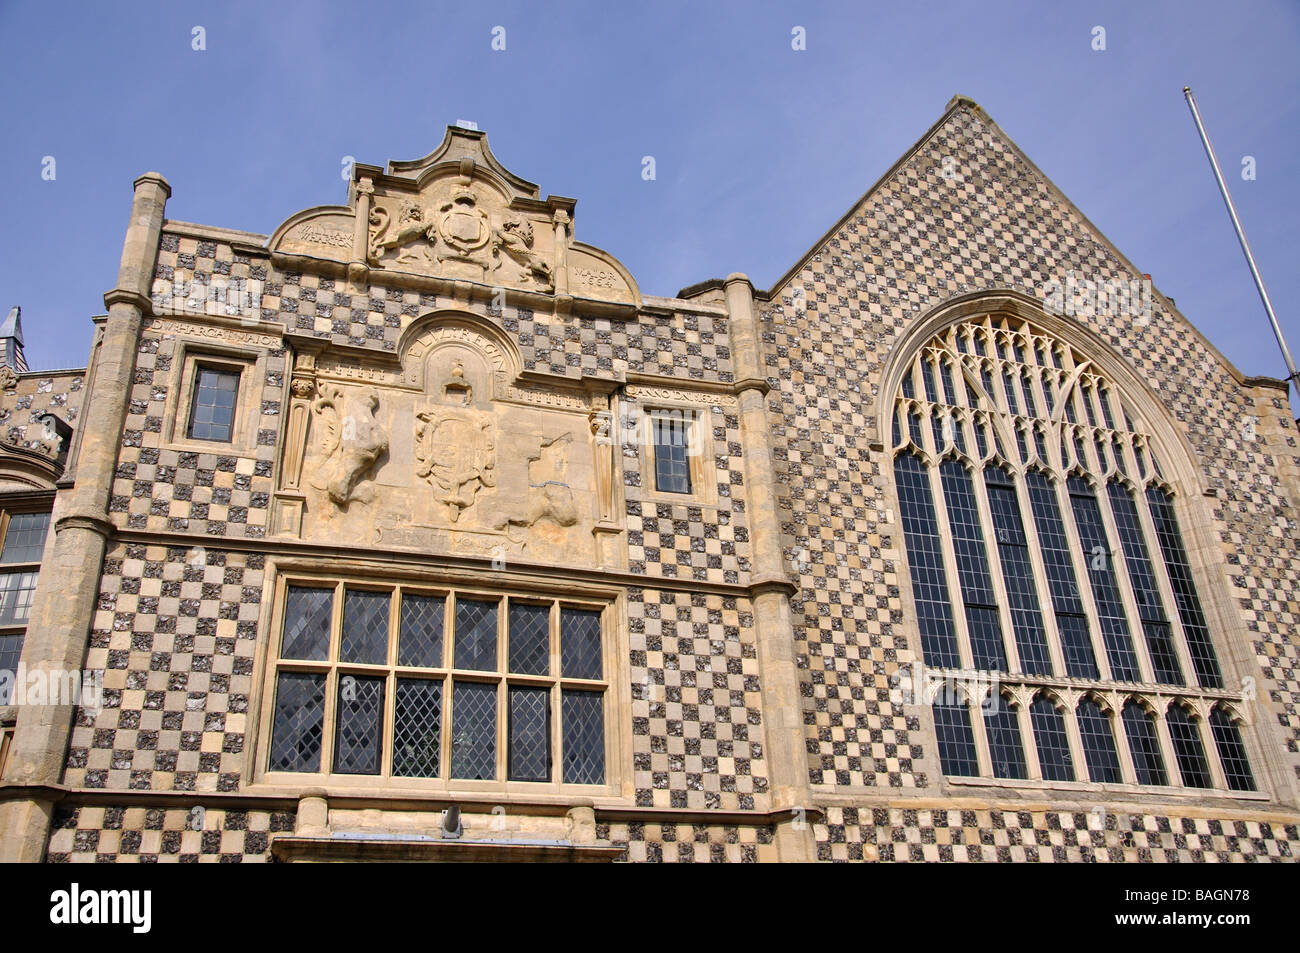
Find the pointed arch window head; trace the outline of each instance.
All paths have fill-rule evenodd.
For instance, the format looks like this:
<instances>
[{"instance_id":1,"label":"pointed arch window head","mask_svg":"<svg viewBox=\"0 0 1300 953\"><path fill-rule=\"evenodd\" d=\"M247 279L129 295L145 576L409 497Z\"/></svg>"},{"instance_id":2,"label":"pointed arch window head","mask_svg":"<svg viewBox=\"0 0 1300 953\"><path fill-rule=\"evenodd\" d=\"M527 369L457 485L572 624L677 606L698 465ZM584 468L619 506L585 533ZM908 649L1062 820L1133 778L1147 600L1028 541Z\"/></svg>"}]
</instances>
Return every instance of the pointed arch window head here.
<instances>
[{"instance_id":1,"label":"pointed arch window head","mask_svg":"<svg viewBox=\"0 0 1300 953\"><path fill-rule=\"evenodd\" d=\"M1028 707L1018 712L1005 697L992 710L936 705L932 708L945 775L966 777L980 768L991 778L1102 784L1175 785L1250 792L1254 783L1238 724L1220 712L1203 723L1189 711L1216 711L1226 684L1195 574L1177 514L1183 508L1157 459L1167 447L1120 385L1103 370L1110 358L1089 354L1024 317L989 313L950 325L910 353L894 381L890 443L921 655L929 669L990 671ZM1055 694L1064 678L1082 681L1083 700L1063 705ZM1151 698L1165 699L1150 711Z\"/></svg>"}]
</instances>

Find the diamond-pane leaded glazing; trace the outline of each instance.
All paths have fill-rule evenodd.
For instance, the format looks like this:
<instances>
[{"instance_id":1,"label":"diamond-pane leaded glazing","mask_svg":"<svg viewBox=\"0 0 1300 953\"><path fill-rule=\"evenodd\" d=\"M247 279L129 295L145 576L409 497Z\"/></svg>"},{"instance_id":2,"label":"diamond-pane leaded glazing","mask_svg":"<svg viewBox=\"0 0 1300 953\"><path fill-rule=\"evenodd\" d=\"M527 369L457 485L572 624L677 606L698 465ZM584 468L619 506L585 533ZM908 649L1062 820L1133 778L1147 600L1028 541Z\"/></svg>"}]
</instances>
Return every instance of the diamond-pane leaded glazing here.
<instances>
[{"instance_id":1,"label":"diamond-pane leaded glazing","mask_svg":"<svg viewBox=\"0 0 1300 953\"><path fill-rule=\"evenodd\" d=\"M442 725L442 682L438 680L401 678L396 681L392 772L394 776L432 778L440 775L440 748Z\"/></svg>"},{"instance_id":2,"label":"diamond-pane leaded glazing","mask_svg":"<svg viewBox=\"0 0 1300 953\"><path fill-rule=\"evenodd\" d=\"M545 675L550 673L550 606L521 603L512 600L509 609L509 671L518 674Z\"/></svg>"},{"instance_id":3,"label":"diamond-pane leaded glazing","mask_svg":"<svg viewBox=\"0 0 1300 953\"><path fill-rule=\"evenodd\" d=\"M430 596L414 594L402 594L401 627L398 652L398 665L431 668L443 667L443 633L445 613L445 598L441 596Z\"/></svg>"},{"instance_id":4,"label":"diamond-pane leaded glazing","mask_svg":"<svg viewBox=\"0 0 1300 953\"><path fill-rule=\"evenodd\" d=\"M455 623L455 667L460 669L489 671L497 668L497 622L499 605L497 601L483 601L459 597L456 602Z\"/></svg>"},{"instance_id":5,"label":"diamond-pane leaded glazing","mask_svg":"<svg viewBox=\"0 0 1300 953\"><path fill-rule=\"evenodd\" d=\"M328 657L334 589L289 586L287 590L281 654L283 658L322 661Z\"/></svg>"},{"instance_id":6,"label":"diamond-pane leaded glazing","mask_svg":"<svg viewBox=\"0 0 1300 953\"><path fill-rule=\"evenodd\" d=\"M566 690L562 693L562 779L565 783L586 784L603 784L605 779L603 695L594 691Z\"/></svg>"},{"instance_id":7,"label":"diamond-pane leaded glazing","mask_svg":"<svg viewBox=\"0 0 1300 953\"><path fill-rule=\"evenodd\" d=\"M309 772L319 771L321 762L325 691L325 676L321 674L282 672L277 679L269 766L270 770Z\"/></svg>"},{"instance_id":8,"label":"diamond-pane leaded glazing","mask_svg":"<svg viewBox=\"0 0 1300 953\"><path fill-rule=\"evenodd\" d=\"M1238 726L1227 712L1217 706L1211 711L1209 719L1212 733L1228 786L1232 791L1255 791L1256 787L1248 759Z\"/></svg>"},{"instance_id":9,"label":"diamond-pane leaded glazing","mask_svg":"<svg viewBox=\"0 0 1300 953\"><path fill-rule=\"evenodd\" d=\"M561 674L566 678L597 679L602 678L602 665L600 612L596 611L561 607Z\"/></svg>"},{"instance_id":10,"label":"diamond-pane leaded glazing","mask_svg":"<svg viewBox=\"0 0 1300 953\"><path fill-rule=\"evenodd\" d=\"M454 779L493 780L496 776L497 690L496 684L485 684L459 681L454 684L451 732L452 758L451 772Z\"/></svg>"},{"instance_id":11,"label":"diamond-pane leaded glazing","mask_svg":"<svg viewBox=\"0 0 1300 953\"><path fill-rule=\"evenodd\" d=\"M1062 714L1048 698L1040 696L1030 705L1030 718L1043 779L1053 781L1075 781L1073 762Z\"/></svg>"},{"instance_id":12,"label":"diamond-pane leaded glazing","mask_svg":"<svg viewBox=\"0 0 1300 953\"><path fill-rule=\"evenodd\" d=\"M382 728L384 712L385 678L379 677L344 675L339 678L334 772L344 774L380 774L382 755Z\"/></svg>"},{"instance_id":13,"label":"diamond-pane leaded glazing","mask_svg":"<svg viewBox=\"0 0 1300 953\"><path fill-rule=\"evenodd\" d=\"M340 644L340 661L368 664L383 664L387 662L389 621L391 593L349 589L345 592L342 636Z\"/></svg>"},{"instance_id":14,"label":"diamond-pane leaded glazing","mask_svg":"<svg viewBox=\"0 0 1300 953\"><path fill-rule=\"evenodd\" d=\"M509 723L508 774L511 781L550 781L550 689L512 686L509 690Z\"/></svg>"},{"instance_id":15,"label":"diamond-pane leaded glazing","mask_svg":"<svg viewBox=\"0 0 1300 953\"><path fill-rule=\"evenodd\" d=\"M1098 704L1090 698L1083 698L1077 707L1077 719L1089 781L1101 783L1119 783L1122 779L1118 756L1110 720Z\"/></svg>"}]
</instances>

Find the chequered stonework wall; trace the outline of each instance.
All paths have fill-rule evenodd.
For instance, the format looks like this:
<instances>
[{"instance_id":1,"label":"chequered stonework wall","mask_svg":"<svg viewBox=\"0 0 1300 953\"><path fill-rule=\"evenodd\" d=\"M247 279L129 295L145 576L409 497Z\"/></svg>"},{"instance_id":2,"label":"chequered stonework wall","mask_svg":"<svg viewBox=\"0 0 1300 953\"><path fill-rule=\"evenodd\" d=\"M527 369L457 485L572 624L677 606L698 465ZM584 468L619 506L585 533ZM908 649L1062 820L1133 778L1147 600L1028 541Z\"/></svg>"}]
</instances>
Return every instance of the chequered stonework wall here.
<instances>
[{"instance_id":1,"label":"chequered stonework wall","mask_svg":"<svg viewBox=\"0 0 1300 953\"><path fill-rule=\"evenodd\" d=\"M271 861L270 840L275 833L294 831L293 812L254 810L233 810L210 806L202 809L82 806L56 809L47 856L49 862L102 862L106 863L209 862L231 863Z\"/></svg>"},{"instance_id":2,"label":"chequered stonework wall","mask_svg":"<svg viewBox=\"0 0 1300 953\"><path fill-rule=\"evenodd\" d=\"M711 432L702 436L712 444L712 454L702 448L710 464L709 472L715 475L717 504L663 502L661 498L648 498L642 487L641 455L653 452L632 442L624 443L621 454L627 518L629 571L655 577L735 584L746 580L750 569L750 544L743 494L743 455L737 407L714 406L710 411Z\"/></svg>"},{"instance_id":3,"label":"chequered stonework wall","mask_svg":"<svg viewBox=\"0 0 1300 953\"><path fill-rule=\"evenodd\" d=\"M1089 812L880 808L830 808L824 823L815 824L819 860L1072 862L1293 862L1300 854L1300 832L1295 825L1246 820L1219 820L1151 814L1108 814L1103 817Z\"/></svg>"},{"instance_id":4,"label":"chequered stonework wall","mask_svg":"<svg viewBox=\"0 0 1300 953\"><path fill-rule=\"evenodd\" d=\"M235 791L239 787L263 578L264 556L211 549L118 543L108 551L85 667L105 672L102 710L79 709L70 744L65 780L72 787L174 791Z\"/></svg>"},{"instance_id":5,"label":"chequered stonework wall","mask_svg":"<svg viewBox=\"0 0 1300 953\"><path fill-rule=\"evenodd\" d=\"M629 640L631 655L633 768L638 806L701 809L754 809L756 796L767 792L767 776L762 743L761 702L752 608L747 600L661 590L632 588L628 592Z\"/></svg>"},{"instance_id":6,"label":"chequered stonework wall","mask_svg":"<svg viewBox=\"0 0 1300 953\"><path fill-rule=\"evenodd\" d=\"M708 863L750 863L777 859L770 828L730 825L706 825L621 822L597 825L597 840L627 849L621 860L632 862Z\"/></svg>"},{"instance_id":7,"label":"chequered stonework wall","mask_svg":"<svg viewBox=\"0 0 1300 953\"><path fill-rule=\"evenodd\" d=\"M9 444L41 451L51 455L58 450L45 435L45 426L34 419L40 414L53 413L75 428L84 395L84 370L75 370L64 372L30 372L20 375L14 387L0 392L0 440Z\"/></svg>"},{"instance_id":8,"label":"chequered stonework wall","mask_svg":"<svg viewBox=\"0 0 1300 953\"><path fill-rule=\"evenodd\" d=\"M801 590L794 600L798 660L802 671L810 778L816 786L926 788L935 782L916 763L923 752L935 757L914 713L890 701L889 676L920 653L902 616L897 560L903 537L885 503L891 464L868 447L875 434L875 399L894 344L913 321L951 298L982 289L1013 288L1037 298L1044 283L1073 274L1100 282L1112 278L1137 279L976 110L963 106L874 192L785 285L762 316L772 411L785 425L773 429L787 554L801 573ZM1131 319L1081 319L1125 357L1181 423L1219 497L1210 502L1242 613L1241 622L1265 675L1292 753L1300 754L1296 634L1300 611L1297 509L1278 477L1275 454L1294 456L1294 427L1246 440L1246 421L1258 414L1252 399L1183 319L1156 299L1149 323L1135 325ZM952 157L958 178L950 183L942 175L945 157ZM821 847L845 850L821 827ZM862 828L888 833L892 825L863 821ZM889 837L871 833L864 840L888 844Z\"/></svg>"}]
</instances>

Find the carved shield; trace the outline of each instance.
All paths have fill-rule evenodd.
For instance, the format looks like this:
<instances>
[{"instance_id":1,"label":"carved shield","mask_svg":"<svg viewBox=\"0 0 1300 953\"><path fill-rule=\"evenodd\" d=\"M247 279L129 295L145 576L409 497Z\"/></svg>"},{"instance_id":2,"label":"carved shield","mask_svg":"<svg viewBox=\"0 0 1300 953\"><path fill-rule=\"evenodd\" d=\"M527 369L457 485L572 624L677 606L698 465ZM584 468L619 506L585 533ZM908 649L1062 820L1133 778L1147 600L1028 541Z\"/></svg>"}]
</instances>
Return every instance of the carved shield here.
<instances>
[{"instance_id":1,"label":"carved shield","mask_svg":"<svg viewBox=\"0 0 1300 953\"><path fill-rule=\"evenodd\" d=\"M472 505L478 488L495 486L495 450L491 421L472 411L439 411L419 413L416 438L417 472L435 488L435 498L448 506L451 522L457 521L460 511Z\"/></svg>"}]
</instances>

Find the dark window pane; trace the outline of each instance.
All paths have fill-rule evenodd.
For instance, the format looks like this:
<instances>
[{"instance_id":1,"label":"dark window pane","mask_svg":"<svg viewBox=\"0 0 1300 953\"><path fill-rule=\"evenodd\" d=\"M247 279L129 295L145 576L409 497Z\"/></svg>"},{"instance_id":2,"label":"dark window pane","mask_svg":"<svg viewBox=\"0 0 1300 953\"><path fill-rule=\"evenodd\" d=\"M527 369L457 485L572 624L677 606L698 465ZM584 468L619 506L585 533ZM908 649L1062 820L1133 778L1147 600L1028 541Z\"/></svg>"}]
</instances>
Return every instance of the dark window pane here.
<instances>
[{"instance_id":1,"label":"dark window pane","mask_svg":"<svg viewBox=\"0 0 1300 953\"><path fill-rule=\"evenodd\" d=\"M494 780L496 776L497 693L496 686L467 682L455 682L453 690L452 738L452 777L461 779Z\"/></svg>"},{"instance_id":2,"label":"dark window pane","mask_svg":"<svg viewBox=\"0 0 1300 953\"><path fill-rule=\"evenodd\" d=\"M688 425L683 413L656 413L651 417L655 446L655 467L656 489L661 492L679 493L686 494L691 492L688 437Z\"/></svg>"},{"instance_id":3,"label":"dark window pane","mask_svg":"<svg viewBox=\"0 0 1300 953\"><path fill-rule=\"evenodd\" d=\"M1139 681L1139 673L1126 617L1117 586L1111 548L1105 529L1097 499L1090 485L1079 477L1069 479L1070 500L1097 607L1102 636L1113 679L1121 681Z\"/></svg>"},{"instance_id":4,"label":"dark window pane","mask_svg":"<svg viewBox=\"0 0 1300 953\"><path fill-rule=\"evenodd\" d=\"M1017 713L1004 699L994 699L995 704L985 714L985 723L994 775L998 778L1026 779L1027 773Z\"/></svg>"},{"instance_id":5,"label":"dark window pane","mask_svg":"<svg viewBox=\"0 0 1300 953\"><path fill-rule=\"evenodd\" d=\"M1109 719L1098 704L1091 699L1085 698L1078 704L1077 717L1089 780L1098 783L1119 783L1122 778L1116 747Z\"/></svg>"},{"instance_id":6,"label":"dark window pane","mask_svg":"<svg viewBox=\"0 0 1300 953\"><path fill-rule=\"evenodd\" d=\"M1188 712L1180 704L1172 704L1167 712L1166 719L1175 755L1184 785L1189 787L1206 788L1213 787L1197 724Z\"/></svg>"},{"instance_id":7,"label":"dark window pane","mask_svg":"<svg viewBox=\"0 0 1300 953\"><path fill-rule=\"evenodd\" d=\"M1222 708L1214 708L1210 715L1210 724L1215 743L1229 788L1236 791L1255 791L1256 787L1238 726Z\"/></svg>"},{"instance_id":8,"label":"dark window pane","mask_svg":"<svg viewBox=\"0 0 1300 953\"><path fill-rule=\"evenodd\" d=\"M50 521L50 513L20 513L11 516L5 536L3 549L0 553L0 562L8 563L17 562L36 562L41 559Z\"/></svg>"},{"instance_id":9,"label":"dark window pane","mask_svg":"<svg viewBox=\"0 0 1300 953\"><path fill-rule=\"evenodd\" d=\"M546 688L520 687L512 686L509 691L509 781L550 781L550 691Z\"/></svg>"},{"instance_id":10,"label":"dark window pane","mask_svg":"<svg viewBox=\"0 0 1300 953\"><path fill-rule=\"evenodd\" d=\"M966 614L974 668L1006 672L1007 665L1001 629L971 477L964 465L952 458L941 463L940 471Z\"/></svg>"},{"instance_id":11,"label":"dark window pane","mask_svg":"<svg viewBox=\"0 0 1300 953\"><path fill-rule=\"evenodd\" d=\"M562 694L562 779L564 783L587 784L604 784L604 767L603 694L596 692L564 690Z\"/></svg>"},{"instance_id":12,"label":"dark window pane","mask_svg":"<svg viewBox=\"0 0 1300 953\"><path fill-rule=\"evenodd\" d=\"M392 775L402 777L437 777L440 772L440 744L442 717L442 682L438 680L414 679L397 679L395 699L393 757Z\"/></svg>"},{"instance_id":13,"label":"dark window pane","mask_svg":"<svg viewBox=\"0 0 1300 953\"><path fill-rule=\"evenodd\" d=\"M1025 477L1054 609L1067 676L1096 679L1099 675L1084 608L1057 499L1056 488L1047 476L1038 471L1030 471Z\"/></svg>"},{"instance_id":14,"label":"dark window pane","mask_svg":"<svg viewBox=\"0 0 1300 953\"><path fill-rule=\"evenodd\" d=\"M1133 588L1139 615L1147 642L1155 680L1161 684L1183 685L1184 681L1174 647L1167 619L1152 568L1147 547L1134 500L1130 491L1117 481L1112 481L1107 488Z\"/></svg>"},{"instance_id":15,"label":"dark window pane","mask_svg":"<svg viewBox=\"0 0 1300 953\"><path fill-rule=\"evenodd\" d=\"M946 775L957 776L980 776L968 706L961 703L948 704L936 702L933 707L939 751L943 770Z\"/></svg>"},{"instance_id":16,"label":"dark window pane","mask_svg":"<svg viewBox=\"0 0 1300 953\"><path fill-rule=\"evenodd\" d=\"M229 442L232 438L236 394L240 373L199 366L196 370L196 377L188 433L189 438L222 442Z\"/></svg>"},{"instance_id":17,"label":"dark window pane","mask_svg":"<svg viewBox=\"0 0 1300 953\"><path fill-rule=\"evenodd\" d=\"M902 454L895 459L895 472L912 585L915 599L923 655L927 665L938 668L961 668L952 617L941 546L928 474L920 458L913 454Z\"/></svg>"},{"instance_id":18,"label":"dark window pane","mask_svg":"<svg viewBox=\"0 0 1300 953\"><path fill-rule=\"evenodd\" d=\"M1123 709L1122 718L1134 766L1137 783L1148 785L1167 785L1168 781L1157 735L1154 718L1135 702L1129 702Z\"/></svg>"},{"instance_id":19,"label":"dark window pane","mask_svg":"<svg viewBox=\"0 0 1300 953\"><path fill-rule=\"evenodd\" d=\"M561 674L567 678L598 679L602 677L602 667L600 611L561 608Z\"/></svg>"},{"instance_id":20,"label":"dark window pane","mask_svg":"<svg viewBox=\"0 0 1300 953\"><path fill-rule=\"evenodd\" d=\"M498 603L494 601L482 601L458 598L456 604L455 667L463 669L493 671L497 669L497 631Z\"/></svg>"},{"instance_id":21,"label":"dark window pane","mask_svg":"<svg viewBox=\"0 0 1300 953\"><path fill-rule=\"evenodd\" d=\"M399 642L399 665L428 668L443 666L443 635L445 611L445 599L441 596L428 596L405 594L402 598L401 631Z\"/></svg>"},{"instance_id":22,"label":"dark window pane","mask_svg":"<svg viewBox=\"0 0 1300 953\"><path fill-rule=\"evenodd\" d=\"M1222 688L1222 677L1184 547L1174 511L1172 498L1156 487L1150 487L1146 494L1157 537L1168 573L1198 684L1205 688Z\"/></svg>"},{"instance_id":23,"label":"dark window pane","mask_svg":"<svg viewBox=\"0 0 1300 953\"><path fill-rule=\"evenodd\" d=\"M1028 543L1020 513L1016 489L1009 476L1002 468L990 467L984 471L999 555L1008 596L1011 618L1022 670L1030 674L1051 675L1052 669L1030 557Z\"/></svg>"},{"instance_id":24,"label":"dark window pane","mask_svg":"<svg viewBox=\"0 0 1300 953\"><path fill-rule=\"evenodd\" d=\"M278 675L269 766L270 770L309 772L319 772L321 765L325 687L325 675L319 674L285 672Z\"/></svg>"},{"instance_id":25,"label":"dark window pane","mask_svg":"<svg viewBox=\"0 0 1300 953\"><path fill-rule=\"evenodd\" d=\"M509 671L520 674L547 675L550 670L550 607L512 602L509 611Z\"/></svg>"},{"instance_id":26,"label":"dark window pane","mask_svg":"<svg viewBox=\"0 0 1300 953\"><path fill-rule=\"evenodd\" d=\"M0 706L9 704L24 641L24 633L0 635L0 672L6 672L11 673L9 677L0 682Z\"/></svg>"},{"instance_id":27,"label":"dark window pane","mask_svg":"<svg viewBox=\"0 0 1300 953\"><path fill-rule=\"evenodd\" d=\"M1071 754L1062 714L1049 699L1039 696L1030 707L1031 724L1043 779L1054 781L1074 781L1075 777Z\"/></svg>"},{"instance_id":28,"label":"dark window pane","mask_svg":"<svg viewBox=\"0 0 1300 953\"><path fill-rule=\"evenodd\" d=\"M0 573L0 624L8 625L15 624L24 624L28 621L33 598L38 578L38 572Z\"/></svg>"},{"instance_id":29,"label":"dark window pane","mask_svg":"<svg viewBox=\"0 0 1300 953\"><path fill-rule=\"evenodd\" d=\"M335 772L349 774L379 774L381 767L382 746L381 741L384 711L385 679L381 677L342 675L339 680L337 707L337 732L335 740Z\"/></svg>"},{"instance_id":30,"label":"dark window pane","mask_svg":"<svg viewBox=\"0 0 1300 953\"><path fill-rule=\"evenodd\" d=\"M387 662L389 618L391 599L390 593L348 589L345 594L342 637L340 647L340 661L382 665Z\"/></svg>"},{"instance_id":31,"label":"dark window pane","mask_svg":"<svg viewBox=\"0 0 1300 953\"><path fill-rule=\"evenodd\" d=\"M327 659L329 648L333 590L290 586L287 593L281 654L283 658L322 661Z\"/></svg>"}]
</instances>

